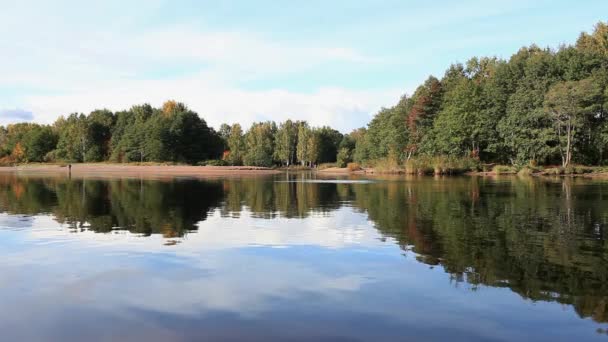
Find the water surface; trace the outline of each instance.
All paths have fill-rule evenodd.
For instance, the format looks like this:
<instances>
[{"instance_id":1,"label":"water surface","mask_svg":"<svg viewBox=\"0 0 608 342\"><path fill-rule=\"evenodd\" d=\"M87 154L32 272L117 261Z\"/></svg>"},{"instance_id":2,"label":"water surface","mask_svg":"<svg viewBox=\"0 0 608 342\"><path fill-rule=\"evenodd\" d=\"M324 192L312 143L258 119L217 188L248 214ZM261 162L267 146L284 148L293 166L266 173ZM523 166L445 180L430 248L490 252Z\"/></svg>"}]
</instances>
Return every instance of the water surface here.
<instances>
[{"instance_id":1,"label":"water surface","mask_svg":"<svg viewBox=\"0 0 608 342\"><path fill-rule=\"evenodd\" d=\"M369 179L357 177L330 178L304 174L200 180L188 179L105 179L25 176L0 174L0 325L3 340L101 341L106 340L186 341L201 340L332 340L351 341L440 340L608 340L608 248L605 229L608 223L608 182L577 179L385 177Z\"/></svg>"}]
</instances>

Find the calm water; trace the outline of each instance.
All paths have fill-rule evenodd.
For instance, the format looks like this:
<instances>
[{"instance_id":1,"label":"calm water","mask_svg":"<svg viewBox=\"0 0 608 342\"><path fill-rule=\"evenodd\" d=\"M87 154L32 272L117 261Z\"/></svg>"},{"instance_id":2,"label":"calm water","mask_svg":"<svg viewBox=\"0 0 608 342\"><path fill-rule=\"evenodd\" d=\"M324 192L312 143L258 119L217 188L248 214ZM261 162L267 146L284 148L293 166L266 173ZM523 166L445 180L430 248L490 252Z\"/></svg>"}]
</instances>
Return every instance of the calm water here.
<instances>
[{"instance_id":1,"label":"calm water","mask_svg":"<svg viewBox=\"0 0 608 342\"><path fill-rule=\"evenodd\" d=\"M304 174L206 180L72 179L2 174L0 180L0 327L3 341L62 341L131 340L159 341L224 340L356 340L379 341L416 340L608 340L608 182L573 179L463 178L430 178L320 179Z\"/></svg>"}]
</instances>

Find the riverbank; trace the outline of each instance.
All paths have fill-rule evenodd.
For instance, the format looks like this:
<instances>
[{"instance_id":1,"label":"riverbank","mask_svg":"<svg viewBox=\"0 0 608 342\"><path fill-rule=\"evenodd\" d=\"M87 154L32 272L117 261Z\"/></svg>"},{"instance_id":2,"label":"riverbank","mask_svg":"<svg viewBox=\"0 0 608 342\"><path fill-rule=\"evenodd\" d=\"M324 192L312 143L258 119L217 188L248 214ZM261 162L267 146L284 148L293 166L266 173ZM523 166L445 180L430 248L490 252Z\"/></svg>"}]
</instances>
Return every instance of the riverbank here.
<instances>
[{"instance_id":1,"label":"riverbank","mask_svg":"<svg viewBox=\"0 0 608 342\"><path fill-rule=\"evenodd\" d=\"M27 175L70 175L74 177L143 177L148 178L161 177L201 177L250 176L269 175L292 171L304 171L304 169L295 170L248 166L198 166L151 164L127 164L91 163L89 164L72 164L71 172L66 164L28 164L0 167L0 173L15 173ZM532 176L570 176L594 178L608 178L608 169L599 167L585 167L579 166L572 169L553 168L537 169L532 169L525 167L519 170L507 167L496 167L488 171L473 171L437 174L438 175L455 175L462 174L472 176L505 176L509 175ZM436 174L432 169L422 173L413 173L401 168L388 170L372 168L365 168L354 170L348 168L331 167L320 170L305 169L327 175L391 175L408 174L431 175Z\"/></svg>"},{"instance_id":2,"label":"riverbank","mask_svg":"<svg viewBox=\"0 0 608 342\"><path fill-rule=\"evenodd\" d=\"M280 173L281 171L269 168L246 166L198 166L176 165L146 165L118 164L92 163L90 164L72 164L71 171L67 165L51 164L28 164L4 167L0 167L0 173L13 173L37 175L37 174L54 175L71 175L77 177L87 176L88 177L169 177L173 176L194 177L248 176L263 175L268 175Z\"/></svg>"},{"instance_id":3,"label":"riverbank","mask_svg":"<svg viewBox=\"0 0 608 342\"><path fill-rule=\"evenodd\" d=\"M550 177L561 176L597 178L608 178L608 169L603 167L596 167L578 166L566 169L558 167L539 168L533 169L526 167L519 169L507 166L499 166L487 171L474 171L456 170L459 172L442 172L439 170L428 169L423 172L409 172L404 168L396 168L387 170L383 169L368 168L352 171L347 168L332 167L317 171L323 174L333 175L331 174L342 175L348 174L391 175L457 175L480 176L506 176L510 175L529 176L537 176Z\"/></svg>"},{"instance_id":4,"label":"riverbank","mask_svg":"<svg viewBox=\"0 0 608 342\"><path fill-rule=\"evenodd\" d=\"M527 166L519 168L508 166L499 165L494 167L491 171L473 171L467 172L468 175L481 176L515 175L522 176L537 176L556 177L556 176L573 177L608 178L608 168L596 166L588 166L578 165L570 166L565 168L560 166L532 167Z\"/></svg>"}]
</instances>

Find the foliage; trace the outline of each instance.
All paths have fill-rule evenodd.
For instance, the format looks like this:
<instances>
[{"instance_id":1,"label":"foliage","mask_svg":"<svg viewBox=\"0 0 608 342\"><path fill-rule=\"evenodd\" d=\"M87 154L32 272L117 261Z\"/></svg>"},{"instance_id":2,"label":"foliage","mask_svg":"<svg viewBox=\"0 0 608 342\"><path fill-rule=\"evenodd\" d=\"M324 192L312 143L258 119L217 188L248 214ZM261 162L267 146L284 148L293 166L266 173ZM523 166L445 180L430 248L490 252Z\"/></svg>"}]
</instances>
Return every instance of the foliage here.
<instances>
[{"instance_id":1,"label":"foliage","mask_svg":"<svg viewBox=\"0 0 608 342\"><path fill-rule=\"evenodd\" d=\"M488 163L509 163L513 165L525 165L530 163L553 164L559 160L565 165L571 163L600 164L604 162L608 143L608 40L608 24L599 23L592 34L583 33L575 46L562 46L556 50L540 48L534 45L521 49L508 60L475 56L463 64L455 64L449 67L442 78L429 77L410 97L404 95L395 106L381 109L361 133L352 154L354 160L369 165L390 159L390 163L407 164L411 158L419 158L409 166L419 162L423 156L444 156L476 159Z\"/></svg>"},{"instance_id":2,"label":"foliage","mask_svg":"<svg viewBox=\"0 0 608 342\"><path fill-rule=\"evenodd\" d=\"M361 168L360 164L353 162L349 163L346 166L348 170L352 172L352 171L356 171L361 170Z\"/></svg>"},{"instance_id":3,"label":"foliage","mask_svg":"<svg viewBox=\"0 0 608 342\"><path fill-rule=\"evenodd\" d=\"M339 149L336 160L336 163L338 167L345 167L348 163L352 162L352 155L351 157L352 150L345 147L343 147Z\"/></svg>"},{"instance_id":4,"label":"foliage","mask_svg":"<svg viewBox=\"0 0 608 342\"><path fill-rule=\"evenodd\" d=\"M290 120L288 120L280 124L280 125L276 132L274 157L287 167L294 163L296 159L296 154L298 138L298 133L299 123L295 123Z\"/></svg>"},{"instance_id":5,"label":"foliage","mask_svg":"<svg viewBox=\"0 0 608 342\"><path fill-rule=\"evenodd\" d=\"M336 163L322 163L317 166L318 171L319 170L323 170L325 169L338 167Z\"/></svg>"},{"instance_id":6,"label":"foliage","mask_svg":"<svg viewBox=\"0 0 608 342\"><path fill-rule=\"evenodd\" d=\"M228 136L226 145L229 151L229 152L226 156L226 160L232 165L241 165L243 161L243 157L245 154L245 146L244 135L240 124L233 124L231 127L229 136Z\"/></svg>"},{"instance_id":7,"label":"foliage","mask_svg":"<svg viewBox=\"0 0 608 342\"><path fill-rule=\"evenodd\" d=\"M555 128L563 167L567 167L572 160L573 146L577 143L577 139L586 126L592 121L594 116L601 112L601 97L602 89L592 79L588 78L580 81L570 81L560 82L552 86L545 96L545 110L551 118Z\"/></svg>"},{"instance_id":8,"label":"foliage","mask_svg":"<svg viewBox=\"0 0 608 342\"><path fill-rule=\"evenodd\" d=\"M262 122L260 123L254 123L245 136L246 146L246 153L243 160L246 165L270 167L273 163L274 139L277 130L275 122Z\"/></svg>"},{"instance_id":9,"label":"foliage","mask_svg":"<svg viewBox=\"0 0 608 342\"><path fill-rule=\"evenodd\" d=\"M308 147L308 141L310 138L310 129L305 121L298 124L297 144L296 148L297 154L297 158L301 163L301 165L305 165L307 161L306 159L308 155L307 149Z\"/></svg>"},{"instance_id":10,"label":"foliage","mask_svg":"<svg viewBox=\"0 0 608 342\"><path fill-rule=\"evenodd\" d=\"M424 155L418 157L412 158L405 163L405 172L408 174L434 174L438 175L459 174L471 171L476 171L479 167L479 162L474 158L467 158L441 155L437 156L432 156Z\"/></svg>"},{"instance_id":11,"label":"foliage","mask_svg":"<svg viewBox=\"0 0 608 342\"><path fill-rule=\"evenodd\" d=\"M516 168L506 165L497 165L493 168L492 172L496 174L512 174L517 173L517 172Z\"/></svg>"}]
</instances>

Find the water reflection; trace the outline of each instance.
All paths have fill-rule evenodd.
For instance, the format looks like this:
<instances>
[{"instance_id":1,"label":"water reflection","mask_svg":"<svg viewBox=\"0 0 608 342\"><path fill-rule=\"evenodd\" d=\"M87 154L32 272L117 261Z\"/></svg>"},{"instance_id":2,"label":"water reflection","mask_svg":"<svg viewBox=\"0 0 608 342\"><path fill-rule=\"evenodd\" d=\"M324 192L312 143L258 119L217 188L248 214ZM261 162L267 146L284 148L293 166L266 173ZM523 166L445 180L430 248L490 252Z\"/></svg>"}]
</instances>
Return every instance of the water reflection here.
<instances>
[{"instance_id":1,"label":"water reflection","mask_svg":"<svg viewBox=\"0 0 608 342\"><path fill-rule=\"evenodd\" d=\"M42 178L29 177L23 178L10 175L0 175L0 206L6 213L31 215L51 213L57 222L66 224L75 231L87 229L99 233L109 232L115 229L123 229L146 236L153 234L161 234L167 238L182 236L186 233L197 229L197 223L206 219L208 212L219 205L224 194L221 184L195 181L148 181L133 179L92 180L88 179Z\"/></svg>"},{"instance_id":2,"label":"water reflection","mask_svg":"<svg viewBox=\"0 0 608 342\"><path fill-rule=\"evenodd\" d=\"M608 183L575 179L489 178L419 178L385 177L372 182L322 179L290 175L262 178L200 180L78 179L71 180L55 177L22 177L0 174L0 210L6 214L0 225L7 227L51 225L49 219L82 237L127 236L140 240L141 254L171 247L154 247L154 241L166 244L182 243L174 248L185 253L204 253L205 259L171 260L178 265L148 285L147 291L128 285L111 302L129 303L140 310L184 312L194 308L188 303L199 302L210 310L253 313L266 310L277 314L287 309L281 305L304 305L306 296L337 296L334 291L364 292L368 297L359 301L348 295L349 310L370 313L370 298L387 299L366 291L366 286L388 293L401 293L419 312L406 314L394 312L390 315L410 317L409 328L416 329L413 321L421 319L447 321L455 317L433 318L439 313L426 307L432 302L440 312L453 305L454 296L443 295L445 282L436 282L437 269L446 272L453 287L465 286L474 291L485 288L478 296L487 296L488 288L506 288L526 300L561 303L571 306L579 316L608 323L608 249L605 229L608 222ZM152 297L181 278L184 292L169 295L159 306ZM385 284L406 286L410 294L392 291L370 284L389 277ZM429 290L439 297L422 303L413 296ZM137 243L129 239L125 244L131 250L130 257L137 256ZM120 242L114 240L103 248L120 253ZM259 274L268 275L279 270L282 276L257 281ZM475 324L457 322L462 331L478 329ZM345 266L350 261L335 249L348 249L348 259L361 264ZM423 286L406 276L407 271L426 281ZM130 270L136 273L151 266L138 264ZM271 304L258 298L275 298L283 304ZM128 272L110 276L121 278L137 277ZM14 215L33 215L30 222ZM399 246L405 258L390 247ZM289 254L276 247L291 247ZM493 334L475 331L488 339ZM208 277L205 272L215 272L216 276ZM408 265L406 269L399 269L399 263ZM36 231L39 239L46 231ZM522 314L521 308L512 314ZM157 258L156 263L168 262Z\"/></svg>"}]
</instances>

